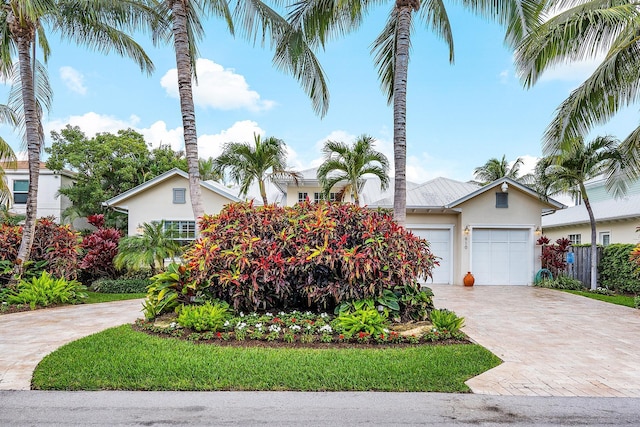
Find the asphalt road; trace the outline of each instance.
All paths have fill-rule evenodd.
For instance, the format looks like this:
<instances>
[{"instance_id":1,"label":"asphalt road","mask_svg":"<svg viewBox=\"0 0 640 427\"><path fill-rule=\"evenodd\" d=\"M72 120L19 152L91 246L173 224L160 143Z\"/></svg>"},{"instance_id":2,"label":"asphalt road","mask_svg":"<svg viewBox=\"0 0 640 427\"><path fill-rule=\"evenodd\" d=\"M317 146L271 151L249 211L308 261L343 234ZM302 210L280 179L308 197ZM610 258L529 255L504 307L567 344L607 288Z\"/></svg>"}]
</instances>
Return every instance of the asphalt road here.
<instances>
[{"instance_id":1,"label":"asphalt road","mask_svg":"<svg viewBox=\"0 0 640 427\"><path fill-rule=\"evenodd\" d=\"M608 398L493 396L471 394L346 392L334 393L276 392L118 392L111 391L77 392L0 391L0 426L54 426L58 425L95 426L174 426L179 425L226 426L392 426L435 425L478 426L527 425L535 426L558 425L566 426L579 425L640 425L640 398Z\"/></svg>"}]
</instances>

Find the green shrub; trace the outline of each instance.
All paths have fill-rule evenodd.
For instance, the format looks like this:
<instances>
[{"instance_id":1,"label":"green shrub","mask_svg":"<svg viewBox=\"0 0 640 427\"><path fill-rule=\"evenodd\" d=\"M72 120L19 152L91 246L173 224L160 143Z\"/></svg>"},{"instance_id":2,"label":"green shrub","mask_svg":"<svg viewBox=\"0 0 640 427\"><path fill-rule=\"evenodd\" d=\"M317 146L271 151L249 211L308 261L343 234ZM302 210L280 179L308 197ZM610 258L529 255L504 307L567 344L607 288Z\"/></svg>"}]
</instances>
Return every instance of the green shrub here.
<instances>
[{"instance_id":1,"label":"green shrub","mask_svg":"<svg viewBox=\"0 0 640 427\"><path fill-rule=\"evenodd\" d=\"M230 319L231 315L229 311L229 305L225 302L220 302L213 304L207 301L204 305L196 306L186 306L181 309L177 321L183 327L192 329L199 332L204 331L211 331L215 332L222 329L225 321Z\"/></svg>"},{"instance_id":2,"label":"green shrub","mask_svg":"<svg viewBox=\"0 0 640 427\"><path fill-rule=\"evenodd\" d=\"M551 280L542 280L535 284L535 286L554 289L579 290L584 290L585 288L582 282L576 279L573 279L565 275L561 275Z\"/></svg>"},{"instance_id":3,"label":"green shrub","mask_svg":"<svg viewBox=\"0 0 640 427\"><path fill-rule=\"evenodd\" d=\"M100 279L92 283L92 288L94 291L104 293L146 293L150 282L148 279Z\"/></svg>"},{"instance_id":4,"label":"green shrub","mask_svg":"<svg viewBox=\"0 0 640 427\"><path fill-rule=\"evenodd\" d=\"M444 309L435 309L431 311L430 316L433 327L440 332L445 331L452 333L458 332L464 325L465 320L464 317L458 317L455 312Z\"/></svg>"},{"instance_id":5,"label":"green shrub","mask_svg":"<svg viewBox=\"0 0 640 427\"><path fill-rule=\"evenodd\" d=\"M640 296L636 296L634 299L634 301L635 307L640 309Z\"/></svg>"},{"instance_id":6,"label":"green shrub","mask_svg":"<svg viewBox=\"0 0 640 427\"><path fill-rule=\"evenodd\" d=\"M633 244L611 244L604 248L602 258L599 265L600 278L600 282L602 286L619 293L627 293L640 294L640 275L637 270L634 262L630 260L630 256L635 247Z\"/></svg>"},{"instance_id":7,"label":"green shrub","mask_svg":"<svg viewBox=\"0 0 640 427\"><path fill-rule=\"evenodd\" d=\"M16 290L11 293L7 298L7 302L11 304L29 304L32 310L39 306L45 307L53 304L75 304L87 297L86 291L86 287L74 280L68 281L62 278L58 279L54 278L46 272L42 272L41 276L36 278L32 278L31 281L21 281L17 286Z\"/></svg>"},{"instance_id":8,"label":"green shrub","mask_svg":"<svg viewBox=\"0 0 640 427\"><path fill-rule=\"evenodd\" d=\"M186 267L173 263L167 267L165 271L154 276L150 280L150 284L147 289L147 298L143 304L143 312L147 319L153 319L163 313L169 312L177 307L181 304L190 304L194 294L194 289L193 285L189 284L186 275Z\"/></svg>"},{"instance_id":9,"label":"green shrub","mask_svg":"<svg viewBox=\"0 0 640 427\"><path fill-rule=\"evenodd\" d=\"M380 335L388 332L388 321L383 315L374 308L362 308L349 312L342 312L332 323L335 330L346 335L352 336L360 332L367 333L371 335Z\"/></svg>"},{"instance_id":10,"label":"green shrub","mask_svg":"<svg viewBox=\"0 0 640 427\"><path fill-rule=\"evenodd\" d=\"M410 320L423 321L428 319L430 312L434 309L433 298L434 295L432 289L428 287L421 288L417 286L406 285L400 301L403 308L402 311L404 313L403 320Z\"/></svg>"},{"instance_id":11,"label":"green shrub","mask_svg":"<svg viewBox=\"0 0 640 427\"><path fill-rule=\"evenodd\" d=\"M385 291L416 283L420 276L429 277L436 262L426 241L415 236L393 221L390 215L349 204L310 203L306 202L288 208L269 205L255 208L246 202L227 205L217 216L204 216L200 222L201 236L183 256L190 276L198 291L208 288L214 298L228 301L237 310L278 309L283 307L304 309L308 308L330 310L342 302L381 297Z\"/></svg>"}]
</instances>

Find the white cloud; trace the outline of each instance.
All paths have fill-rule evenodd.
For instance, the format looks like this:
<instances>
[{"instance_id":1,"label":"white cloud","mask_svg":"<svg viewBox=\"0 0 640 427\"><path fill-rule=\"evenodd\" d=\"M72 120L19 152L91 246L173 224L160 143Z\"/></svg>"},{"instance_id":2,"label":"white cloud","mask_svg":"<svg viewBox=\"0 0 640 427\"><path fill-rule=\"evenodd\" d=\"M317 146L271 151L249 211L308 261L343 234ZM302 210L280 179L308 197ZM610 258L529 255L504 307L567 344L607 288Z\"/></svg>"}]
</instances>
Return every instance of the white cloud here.
<instances>
[{"instance_id":1,"label":"white cloud","mask_svg":"<svg viewBox=\"0 0 640 427\"><path fill-rule=\"evenodd\" d=\"M81 116L70 116L68 119L51 121L45 124L45 134L48 135L53 130L59 131L64 128L68 124L72 126L77 126L89 137L93 137L98 133L102 133L106 132L115 133L119 130L130 128L136 129L136 125L139 121L138 117L134 115L130 116L128 121L119 119L112 116L103 115L93 112L88 112Z\"/></svg>"},{"instance_id":2,"label":"white cloud","mask_svg":"<svg viewBox=\"0 0 640 427\"><path fill-rule=\"evenodd\" d=\"M80 72L69 66L64 66L59 69L59 73L61 78L67 87L68 89L81 95L86 95L87 89L84 83L84 76Z\"/></svg>"},{"instance_id":3,"label":"white cloud","mask_svg":"<svg viewBox=\"0 0 640 427\"><path fill-rule=\"evenodd\" d=\"M226 69L222 66L210 60L198 58L196 66L198 78L198 84L193 86L194 103L201 107L209 107L224 110L246 109L250 111L257 112L271 109L275 105L274 101L262 100L258 92L250 89L248 84L243 76L235 73L233 69ZM161 79L161 85L171 97L178 98L177 71L175 68L169 70Z\"/></svg>"},{"instance_id":4,"label":"white cloud","mask_svg":"<svg viewBox=\"0 0 640 427\"><path fill-rule=\"evenodd\" d=\"M231 127L217 134L211 135L201 135L198 140L199 155L201 158L216 157L221 154L224 143L231 142L252 142L255 134L264 136L265 131L259 127L257 123L249 120L235 122Z\"/></svg>"},{"instance_id":5,"label":"white cloud","mask_svg":"<svg viewBox=\"0 0 640 427\"><path fill-rule=\"evenodd\" d=\"M587 79L595 70L602 61L605 56L601 56L590 60L557 65L557 66L547 69L540 77L540 82L560 81L567 82L580 83Z\"/></svg>"},{"instance_id":6,"label":"white cloud","mask_svg":"<svg viewBox=\"0 0 640 427\"><path fill-rule=\"evenodd\" d=\"M510 75L510 73L508 69L505 69L499 73L499 79L502 84L504 84L508 83Z\"/></svg>"},{"instance_id":7,"label":"white cloud","mask_svg":"<svg viewBox=\"0 0 640 427\"><path fill-rule=\"evenodd\" d=\"M170 145L174 151L184 150L183 132L183 128L179 127L174 129L167 129L167 124L163 121L157 121L150 126L149 128L137 129L144 137L145 141L153 147L156 148L161 145Z\"/></svg>"},{"instance_id":8,"label":"white cloud","mask_svg":"<svg viewBox=\"0 0 640 427\"><path fill-rule=\"evenodd\" d=\"M523 163L520 167L519 172L520 175L524 175L530 173L534 173L536 165L540 157L533 156L528 154L527 155L519 156L520 159L522 159ZM509 167L511 168L515 162L515 158L513 161L509 162Z\"/></svg>"}]
</instances>

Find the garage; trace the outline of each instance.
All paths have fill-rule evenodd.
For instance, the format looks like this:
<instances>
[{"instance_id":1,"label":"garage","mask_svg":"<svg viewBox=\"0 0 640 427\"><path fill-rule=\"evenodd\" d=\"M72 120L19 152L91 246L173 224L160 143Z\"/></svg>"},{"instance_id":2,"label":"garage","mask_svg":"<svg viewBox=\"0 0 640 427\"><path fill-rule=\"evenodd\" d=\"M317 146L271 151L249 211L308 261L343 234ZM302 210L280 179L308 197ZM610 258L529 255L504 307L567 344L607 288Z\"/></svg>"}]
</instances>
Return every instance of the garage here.
<instances>
[{"instance_id":1,"label":"garage","mask_svg":"<svg viewBox=\"0 0 640 427\"><path fill-rule=\"evenodd\" d=\"M413 234L428 241L430 245L431 252L439 258L440 265L436 267L433 272L433 281L427 279L427 283L442 284L451 284L452 271L453 267L452 260L452 228L426 228L418 228L418 226L410 226L411 230Z\"/></svg>"},{"instance_id":2,"label":"garage","mask_svg":"<svg viewBox=\"0 0 640 427\"><path fill-rule=\"evenodd\" d=\"M471 261L472 271L475 277L475 283L479 285L527 285L531 283L532 270L533 266L531 236L530 229L484 228L472 228Z\"/></svg>"}]
</instances>

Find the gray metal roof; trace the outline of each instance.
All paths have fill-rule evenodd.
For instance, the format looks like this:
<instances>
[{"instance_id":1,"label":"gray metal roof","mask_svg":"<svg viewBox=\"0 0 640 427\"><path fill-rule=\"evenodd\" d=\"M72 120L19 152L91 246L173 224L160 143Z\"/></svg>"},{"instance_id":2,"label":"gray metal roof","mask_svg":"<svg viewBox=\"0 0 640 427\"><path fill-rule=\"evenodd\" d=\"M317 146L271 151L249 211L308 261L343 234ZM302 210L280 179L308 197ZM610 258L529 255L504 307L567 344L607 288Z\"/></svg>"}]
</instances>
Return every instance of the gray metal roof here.
<instances>
[{"instance_id":1,"label":"gray metal roof","mask_svg":"<svg viewBox=\"0 0 640 427\"><path fill-rule=\"evenodd\" d=\"M640 194L636 194L618 199L612 199L591 203L595 218L598 222L603 221L613 221L618 220L640 218ZM584 205L576 205L542 217L542 224L543 228L558 227L579 224L589 223L588 211Z\"/></svg>"},{"instance_id":2,"label":"gray metal roof","mask_svg":"<svg viewBox=\"0 0 640 427\"><path fill-rule=\"evenodd\" d=\"M442 207L459 199L473 192L481 187L477 184L466 182L462 182L443 177L439 177L426 182L420 185L413 184L411 187L407 184L407 207ZM369 206L374 207L393 207L393 190L391 194L386 197L370 203Z\"/></svg>"}]
</instances>

